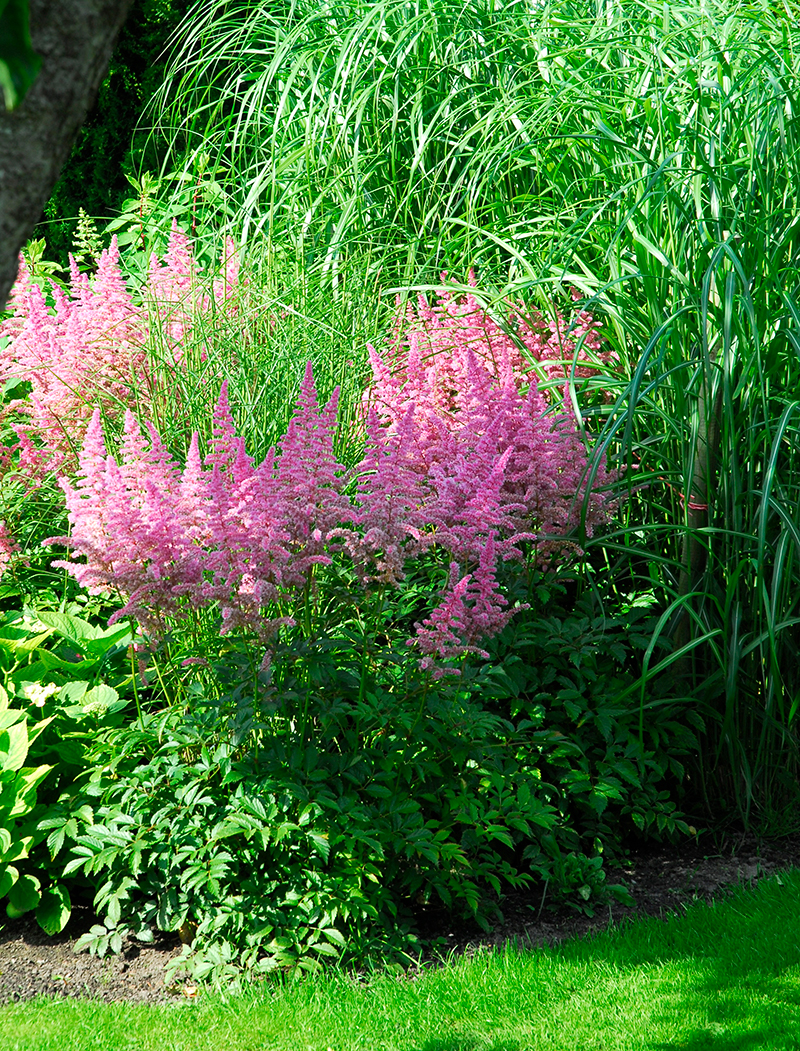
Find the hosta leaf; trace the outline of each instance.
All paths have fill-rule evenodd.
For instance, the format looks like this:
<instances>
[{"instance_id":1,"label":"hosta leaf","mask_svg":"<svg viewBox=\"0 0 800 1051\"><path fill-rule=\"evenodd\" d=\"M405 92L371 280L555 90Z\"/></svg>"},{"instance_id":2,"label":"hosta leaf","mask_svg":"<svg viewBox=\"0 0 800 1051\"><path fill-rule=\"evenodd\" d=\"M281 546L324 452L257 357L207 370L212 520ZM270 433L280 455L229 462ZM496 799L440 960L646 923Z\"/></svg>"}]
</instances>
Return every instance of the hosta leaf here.
<instances>
[{"instance_id":1,"label":"hosta leaf","mask_svg":"<svg viewBox=\"0 0 800 1051\"><path fill-rule=\"evenodd\" d=\"M44 890L41 896L41 900L36 910L36 920L40 927L51 936L61 932L70 918L71 912L71 902L68 889L64 885L57 884Z\"/></svg>"},{"instance_id":2,"label":"hosta leaf","mask_svg":"<svg viewBox=\"0 0 800 1051\"><path fill-rule=\"evenodd\" d=\"M4 898L12 888L19 878L19 872L13 865L0 865L0 899Z\"/></svg>"},{"instance_id":3,"label":"hosta leaf","mask_svg":"<svg viewBox=\"0 0 800 1051\"><path fill-rule=\"evenodd\" d=\"M34 836L27 836L20 838L14 838L2 858L3 862L8 863L27 858L34 841Z\"/></svg>"},{"instance_id":4,"label":"hosta leaf","mask_svg":"<svg viewBox=\"0 0 800 1051\"><path fill-rule=\"evenodd\" d=\"M9 902L18 912L23 913L33 910L39 905L41 898L40 881L34 876L26 874L21 876L15 883L8 895Z\"/></svg>"}]
</instances>

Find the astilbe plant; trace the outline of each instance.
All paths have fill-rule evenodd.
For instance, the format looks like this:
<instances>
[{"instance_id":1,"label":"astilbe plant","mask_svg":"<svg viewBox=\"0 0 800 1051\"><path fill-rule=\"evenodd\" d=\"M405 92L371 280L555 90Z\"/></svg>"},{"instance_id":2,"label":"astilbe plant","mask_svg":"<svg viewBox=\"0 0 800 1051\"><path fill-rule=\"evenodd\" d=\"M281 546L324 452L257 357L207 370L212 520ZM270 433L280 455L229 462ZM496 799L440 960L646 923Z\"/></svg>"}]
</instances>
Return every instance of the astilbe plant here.
<instances>
[{"instance_id":1,"label":"astilbe plant","mask_svg":"<svg viewBox=\"0 0 800 1051\"><path fill-rule=\"evenodd\" d=\"M397 442L413 443L417 451L416 470L434 480L439 499L433 520L441 532L458 505L481 532L483 513L505 516L507 528L532 541L541 566L578 552L575 535L591 536L596 527L607 521L614 504L608 494L614 477L601 458L591 469L586 446L570 409L548 403L516 342L481 308L473 294L460 297L444 291L432 308L421 297L416 307L409 306L385 355L370 347L373 382L365 397L365 413L373 413L388 437ZM542 362L553 361L557 344L560 358L578 349L566 337L566 322L557 314L546 339L541 330L544 322L523 321L515 307L510 320L532 359ZM583 311L576 321L584 345L599 349L598 324ZM472 489L481 476L490 487L488 465L497 465L504 455L502 478L495 470L496 493ZM477 559L478 551L473 547L458 553Z\"/></svg>"},{"instance_id":2,"label":"astilbe plant","mask_svg":"<svg viewBox=\"0 0 800 1051\"><path fill-rule=\"evenodd\" d=\"M17 437L5 450L6 468L11 466L30 483L37 483L46 473L73 468L82 435L96 406L108 420L121 420L127 408L146 412L155 380L146 349L157 331L170 350L172 366L181 367L185 339L193 317L216 306L231 311L236 309L239 275L238 256L229 238L223 249L221 275L213 281L211 292L204 291L188 239L174 223L164 264L152 257L148 282L140 292L144 307L137 306L124 281L116 239L100 255L96 274L92 280L71 259L71 282L68 296L56 282L49 282L50 305L40 285L33 280L22 256L19 275L8 306L12 315L0 325L0 335L8 338L0 357L0 384L25 383L31 388L25 397L16 398L3 408L4 417Z\"/></svg>"},{"instance_id":3,"label":"astilbe plant","mask_svg":"<svg viewBox=\"0 0 800 1051\"><path fill-rule=\"evenodd\" d=\"M409 406L398 426L380 424L374 412L367 421L368 443L364 458L354 469L358 484L352 501L343 494L348 475L333 453L338 391L320 407L309 362L295 413L280 448L255 467L234 427L225 384L216 408L210 453L202 460L195 434L183 469L169 454L152 424L143 437L132 414L127 415L119 463L105 448L99 411L95 412L84 441L77 481L61 478L71 525L71 536L52 539L70 546L73 557L58 562L91 591L117 590L125 604L115 617L134 616L154 640L164 632L168 620L180 619L190 610L217 604L224 633L240 626L267 644L279 627L296 623L285 611L307 601L315 569L345 554L365 585L393 585L403 578L405 562L435 547L446 554L451 579L440 604L408 643L421 649L423 666L438 676L447 672L435 662L479 651L478 640L502 629L512 614L496 580L497 561L523 558L525 544L539 542L542 521L567 530L574 519L556 504L579 491L582 447L564 425L539 424L542 402L531 392L523 399L512 385L493 387L473 356L467 373L473 394L465 403L463 426L455 431L438 422L424 407ZM600 497L590 511L595 525L610 509ZM534 492L538 478L550 480L550 487ZM526 462L536 455L547 459L547 467Z\"/></svg>"}]
</instances>

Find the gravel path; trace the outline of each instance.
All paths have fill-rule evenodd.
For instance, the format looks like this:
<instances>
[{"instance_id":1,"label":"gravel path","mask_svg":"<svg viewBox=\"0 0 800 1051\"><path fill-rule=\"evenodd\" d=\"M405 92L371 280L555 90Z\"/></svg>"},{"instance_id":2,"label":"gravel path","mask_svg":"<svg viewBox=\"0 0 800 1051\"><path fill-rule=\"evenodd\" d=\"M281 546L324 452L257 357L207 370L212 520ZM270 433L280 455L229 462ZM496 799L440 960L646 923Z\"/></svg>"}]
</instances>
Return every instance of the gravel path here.
<instances>
[{"instance_id":1,"label":"gravel path","mask_svg":"<svg viewBox=\"0 0 800 1051\"><path fill-rule=\"evenodd\" d=\"M740 883L752 885L777 871L800 867L800 835L759 846L750 838L724 844L716 854L710 845L690 843L637 856L623 869L609 871L609 880L627 884L637 904L632 908L614 905L591 919L568 911L556 915L540 909L540 896L513 895L506 901L504 921L489 933L453 928L443 915L432 912L419 918L423 935L441 938L448 949L471 953L479 947L499 946L511 940L523 947L556 942L603 928L626 917L643 915L662 916L696 900L711 900ZM174 1002L195 991L183 980L168 988L163 970L170 959L180 954L179 938L166 936L151 945L128 944L121 955L102 959L72 952L76 940L95 921L89 909L76 909L64 933L51 939L31 920L8 921L0 934L0 1005L39 996L92 998L108 1002L123 1001L141 1003Z\"/></svg>"}]
</instances>

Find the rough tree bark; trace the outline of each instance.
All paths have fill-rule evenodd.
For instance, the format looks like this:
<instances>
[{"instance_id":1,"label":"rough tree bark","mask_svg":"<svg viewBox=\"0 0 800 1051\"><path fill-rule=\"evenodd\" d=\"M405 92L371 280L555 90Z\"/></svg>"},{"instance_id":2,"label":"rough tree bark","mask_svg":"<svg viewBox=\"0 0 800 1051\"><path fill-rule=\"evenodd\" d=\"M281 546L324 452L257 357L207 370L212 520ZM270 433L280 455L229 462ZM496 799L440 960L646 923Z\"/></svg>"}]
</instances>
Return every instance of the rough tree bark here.
<instances>
[{"instance_id":1,"label":"rough tree bark","mask_svg":"<svg viewBox=\"0 0 800 1051\"><path fill-rule=\"evenodd\" d=\"M93 102L132 0L30 0L30 25L33 48L43 58L40 74L20 105L9 113L0 111L0 307L4 305L17 273L19 250L32 233L69 152L70 147Z\"/></svg>"}]
</instances>

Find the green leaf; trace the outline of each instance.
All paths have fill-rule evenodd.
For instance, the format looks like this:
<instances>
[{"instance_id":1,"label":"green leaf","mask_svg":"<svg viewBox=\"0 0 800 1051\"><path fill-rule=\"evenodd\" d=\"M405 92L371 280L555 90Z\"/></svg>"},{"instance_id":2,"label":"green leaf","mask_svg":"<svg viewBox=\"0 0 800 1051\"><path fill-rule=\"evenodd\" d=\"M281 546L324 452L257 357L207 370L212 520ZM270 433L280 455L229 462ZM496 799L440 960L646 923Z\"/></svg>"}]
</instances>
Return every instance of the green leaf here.
<instances>
[{"instance_id":1,"label":"green leaf","mask_svg":"<svg viewBox=\"0 0 800 1051\"><path fill-rule=\"evenodd\" d=\"M330 853L330 843L326 835L314 832L308 833L308 837L316 847L325 862L328 860Z\"/></svg>"},{"instance_id":2,"label":"green leaf","mask_svg":"<svg viewBox=\"0 0 800 1051\"><path fill-rule=\"evenodd\" d=\"M318 942L310 946L311 949L316 952L327 956L338 957L339 954L337 949L329 943L325 942ZM302 960L300 965L302 966Z\"/></svg>"},{"instance_id":3,"label":"green leaf","mask_svg":"<svg viewBox=\"0 0 800 1051\"><path fill-rule=\"evenodd\" d=\"M59 884L46 888L41 895L41 900L36 910L36 920L40 927L49 935L55 935L63 930L71 915L71 902L68 888Z\"/></svg>"},{"instance_id":4,"label":"green leaf","mask_svg":"<svg viewBox=\"0 0 800 1051\"><path fill-rule=\"evenodd\" d=\"M20 103L35 80L41 66L41 57L33 50L29 27L28 0L8 0L0 6L0 87L3 92L6 109L10 111Z\"/></svg>"},{"instance_id":5,"label":"green leaf","mask_svg":"<svg viewBox=\"0 0 800 1051\"><path fill-rule=\"evenodd\" d=\"M0 769L13 771L18 770L22 767L28 750L28 740L27 723L23 721L0 733Z\"/></svg>"},{"instance_id":6,"label":"green leaf","mask_svg":"<svg viewBox=\"0 0 800 1051\"><path fill-rule=\"evenodd\" d=\"M100 684L87 691L83 697L82 702L84 710L92 710L98 712L106 712L110 706L119 700L119 695L117 691L111 687L105 684Z\"/></svg>"},{"instance_id":7,"label":"green leaf","mask_svg":"<svg viewBox=\"0 0 800 1051\"><path fill-rule=\"evenodd\" d=\"M10 727L18 723L26 717L24 712L16 709L9 710L7 709L0 711L0 731L5 731Z\"/></svg>"},{"instance_id":8,"label":"green leaf","mask_svg":"<svg viewBox=\"0 0 800 1051\"><path fill-rule=\"evenodd\" d=\"M41 884L37 877L25 873L15 883L8 895L9 903L18 913L24 913L37 908L41 899Z\"/></svg>"},{"instance_id":9,"label":"green leaf","mask_svg":"<svg viewBox=\"0 0 800 1051\"><path fill-rule=\"evenodd\" d=\"M27 633L17 638L4 637L0 638L0 644L16 656L31 653L39 647L53 632L49 630L30 637Z\"/></svg>"},{"instance_id":10,"label":"green leaf","mask_svg":"<svg viewBox=\"0 0 800 1051\"><path fill-rule=\"evenodd\" d=\"M0 898L5 897L13 887L19 877L19 872L14 866L10 865L4 866L0 865Z\"/></svg>"},{"instance_id":11,"label":"green leaf","mask_svg":"<svg viewBox=\"0 0 800 1051\"><path fill-rule=\"evenodd\" d=\"M21 816L29 812L36 804L36 788L43 779L54 767L47 765L43 765L36 768L23 768L18 772L15 784L16 792L16 799L10 811L10 817L16 817Z\"/></svg>"},{"instance_id":12,"label":"green leaf","mask_svg":"<svg viewBox=\"0 0 800 1051\"><path fill-rule=\"evenodd\" d=\"M335 928L328 928L321 931L329 941L338 945L342 948L346 948L346 940L340 931Z\"/></svg>"},{"instance_id":13,"label":"green leaf","mask_svg":"<svg viewBox=\"0 0 800 1051\"><path fill-rule=\"evenodd\" d=\"M9 847L3 855L2 859L5 864L27 858L30 850L34 842L34 836L24 836L24 837L13 839Z\"/></svg>"}]
</instances>

